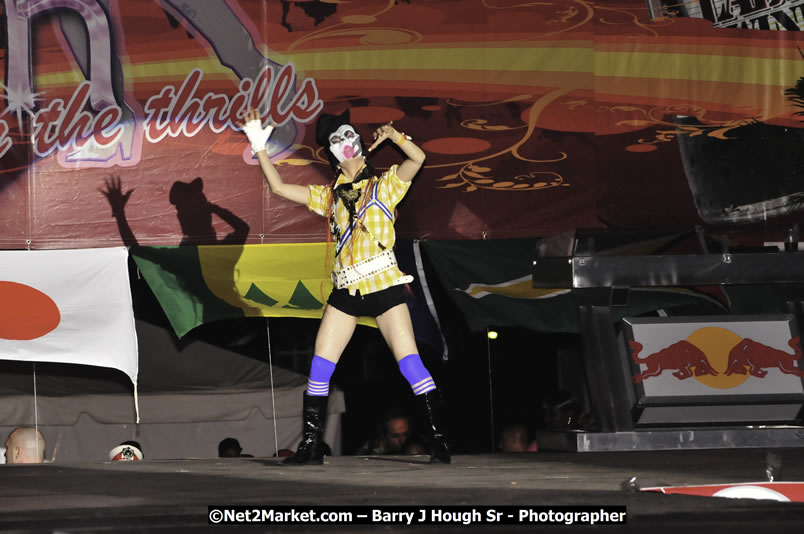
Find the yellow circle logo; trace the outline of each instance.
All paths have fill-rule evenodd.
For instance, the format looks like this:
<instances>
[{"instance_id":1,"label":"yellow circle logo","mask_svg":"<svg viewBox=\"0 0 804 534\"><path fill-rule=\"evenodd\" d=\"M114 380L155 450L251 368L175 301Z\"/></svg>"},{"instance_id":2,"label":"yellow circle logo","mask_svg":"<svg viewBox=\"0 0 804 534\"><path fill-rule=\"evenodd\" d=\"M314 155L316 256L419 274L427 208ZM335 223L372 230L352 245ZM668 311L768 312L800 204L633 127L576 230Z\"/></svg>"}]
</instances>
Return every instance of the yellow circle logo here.
<instances>
[{"instance_id":1,"label":"yellow circle logo","mask_svg":"<svg viewBox=\"0 0 804 534\"><path fill-rule=\"evenodd\" d=\"M697 347L704 353L712 368L716 371L718 375L710 375L692 376L698 381L710 387L724 389L736 387L746 381L750 374L736 374L726 375L731 350L742 341L742 337L729 330L718 327L706 327L697 330L688 336L687 341Z\"/></svg>"}]
</instances>

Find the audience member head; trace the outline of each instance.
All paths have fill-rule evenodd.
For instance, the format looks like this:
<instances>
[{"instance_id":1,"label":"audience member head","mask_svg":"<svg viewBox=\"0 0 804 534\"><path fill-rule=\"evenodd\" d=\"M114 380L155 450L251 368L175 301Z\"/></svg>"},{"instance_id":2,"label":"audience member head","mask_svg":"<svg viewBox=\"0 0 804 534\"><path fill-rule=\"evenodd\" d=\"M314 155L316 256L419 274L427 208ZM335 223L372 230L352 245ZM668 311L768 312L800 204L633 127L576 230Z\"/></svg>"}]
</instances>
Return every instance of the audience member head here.
<instances>
[{"instance_id":1,"label":"audience member head","mask_svg":"<svg viewBox=\"0 0 804 534\"><path fill-rule=\"evenodd\" d=\"M44 463L45 445L45 439L38 429L31 427L18 427L11 432L8 437L5 444L6 448L6 463L11 464L21 464Z\"/></svg>"},{"instance_id":2,"label":"audience member head","mask_svg":"<svg viewBox=\"0 0 804 534\"><path fill-rule=\"evenodd\" d=\"M398 453L402 452L410 436L410 424L408 416L400 414L389 414L385 419L384 431L382 437L386 453Z\"/></svg>"},{"instance_id":3,"label":"audience member head","mask_svg":"<svg viewBox=\"0 0 804 534\"><path fill-rule=\"evenodd\" d=\"M405 447L404 453L408 455L423 455L430 454L425 444L420 441L409 441Z\"/></svg>"},{"instance_id":4,"label":"audience member head","mask_svg":"<svg viewBox=\"0 0 804 534\"><path fill-rule=\"evenodd\" d=\"M526 452L528 448L528 429L523 425L513 424L505 427L501 433L500 448L503 452Z\"/></svg>"},{"instance_id":5,"label":"audience member head","mask_svg":"<svg viewBox=\"0 0 804 534\"><path fill-rule=\"evenodd\" d=\"M143 460L144 457L141 446L137 441L130 440L123 442L119 445L111 450L109 454L109 461L136 461Z\"/></svg>"},{"instance_id":6,"label":"audience member head","mask_svg":"<svg viewBox=\"0 0 804 534\"><path fill-rule=\"evenodd\" d=\"M242 449L238 440L234 438L228 437L220 442L218 446L218 457L223 458L241 457Z\"/></svg>"}]
</instances>

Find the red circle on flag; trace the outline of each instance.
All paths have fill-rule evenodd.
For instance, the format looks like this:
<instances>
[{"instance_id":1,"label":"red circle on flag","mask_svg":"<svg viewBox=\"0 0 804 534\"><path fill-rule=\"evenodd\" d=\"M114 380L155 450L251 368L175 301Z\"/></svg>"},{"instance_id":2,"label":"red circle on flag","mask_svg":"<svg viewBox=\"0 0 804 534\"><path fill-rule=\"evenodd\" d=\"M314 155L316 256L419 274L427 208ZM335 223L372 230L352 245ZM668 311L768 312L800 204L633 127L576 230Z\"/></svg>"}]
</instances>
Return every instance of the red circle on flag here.
<instances>
[{"instance_id":1,"label":"red circle on flag","mask_svg":"<svg viewBox=\"0 0 804 534\"><path fill-rule=\"evenodd\" d=\"M46 294L30 286L16 282L0 281L0 310L0 339L17 340L31 340L43 336L56 328L61 320L59 309L55 302Z\"/></svg>"}]
</instances>

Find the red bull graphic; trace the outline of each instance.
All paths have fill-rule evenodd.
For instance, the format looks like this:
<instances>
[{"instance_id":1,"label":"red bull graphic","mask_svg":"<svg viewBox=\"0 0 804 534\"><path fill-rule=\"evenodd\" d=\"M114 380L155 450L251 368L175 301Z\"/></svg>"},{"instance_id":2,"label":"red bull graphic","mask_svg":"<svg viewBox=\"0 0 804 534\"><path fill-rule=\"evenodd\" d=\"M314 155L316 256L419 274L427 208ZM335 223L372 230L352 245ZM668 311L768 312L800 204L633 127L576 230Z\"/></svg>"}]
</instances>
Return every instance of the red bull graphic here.
<instances>
[{"instance_id":1,"label":"red bull graphic","mask_svg":"<svg viewBox=\"0 0 804 534\"><path fill-rule=\"evenodd\" d=\"M795 337L789 340L788 344L794 351L794 355L747 338L743 340L730 351L728 366L725 375L738 374L748 374L760 378L764 377L769 373L762 368L777 368L784 373L804 377L804 371L796 367L795 362L802 358L802 351L800 347L800 337Z\"/></svg>"},{"instance_id":2,"label":"red bull graphic","mask_svg":"<svg viewBox=\"0 0 804 534\"><path fill-rule=\"evenodd\" d=\"M727 389L735 387L746 381L750 377L763 378L769 373L765 369L777 369L783 373L804 377L804 370L798 368L795 362L803 357L799 337L793 337L786 343L794 350L792 354L746 337L741 336L728 329L710 326L696 330L685 339L672 344L644 357L640 357L640 352L644 349L643 344L637 341L629 341L633 361L638 365L644 365L648 367L633 376L634 384L640 383L649 378L659 376L666 370L676 370L671 374L679 380L684 380L692 377L703 384L713 388Z\"/></svg>"},{"instance_id":3,"label":"red bull graphic","mask_svg":"<svg viewBox=\"0 0 804 534\"><path fill-rule=\"evenodd\" d=\"M636 341L629 341L632 351L632 358L638 364L646 364L648 369L633 376L633 383L639 383L648 378L660 375L664 370L677 369L672 375L681 380L694 376L709 375L717 376L719 374L711 366L705 354L697 347L686 340L682 340L644 358L639 358L639 353L644 347Z\"/></svg>"}]
</instances>

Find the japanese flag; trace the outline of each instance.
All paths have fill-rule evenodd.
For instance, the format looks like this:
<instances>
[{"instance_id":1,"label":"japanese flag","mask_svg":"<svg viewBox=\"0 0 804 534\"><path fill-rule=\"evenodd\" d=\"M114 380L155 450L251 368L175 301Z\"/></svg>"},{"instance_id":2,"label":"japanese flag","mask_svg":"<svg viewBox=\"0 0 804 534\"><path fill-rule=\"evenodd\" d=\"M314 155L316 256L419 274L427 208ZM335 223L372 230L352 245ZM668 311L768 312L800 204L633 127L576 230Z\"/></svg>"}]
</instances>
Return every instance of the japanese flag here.
<instances>
[{"instance_id":1,"label":"japanese flag","mask_svg":"<svg viewBox=\"0 0 804 534\"><path fill-rule=\"evenodd\" d=\"M136 389L138 366L137 342L128 274L127 251L123 246L115 248L31 251L0 251L0 359L84 364L118 369L129 376Z\"/></svg>"}]
</instances>

